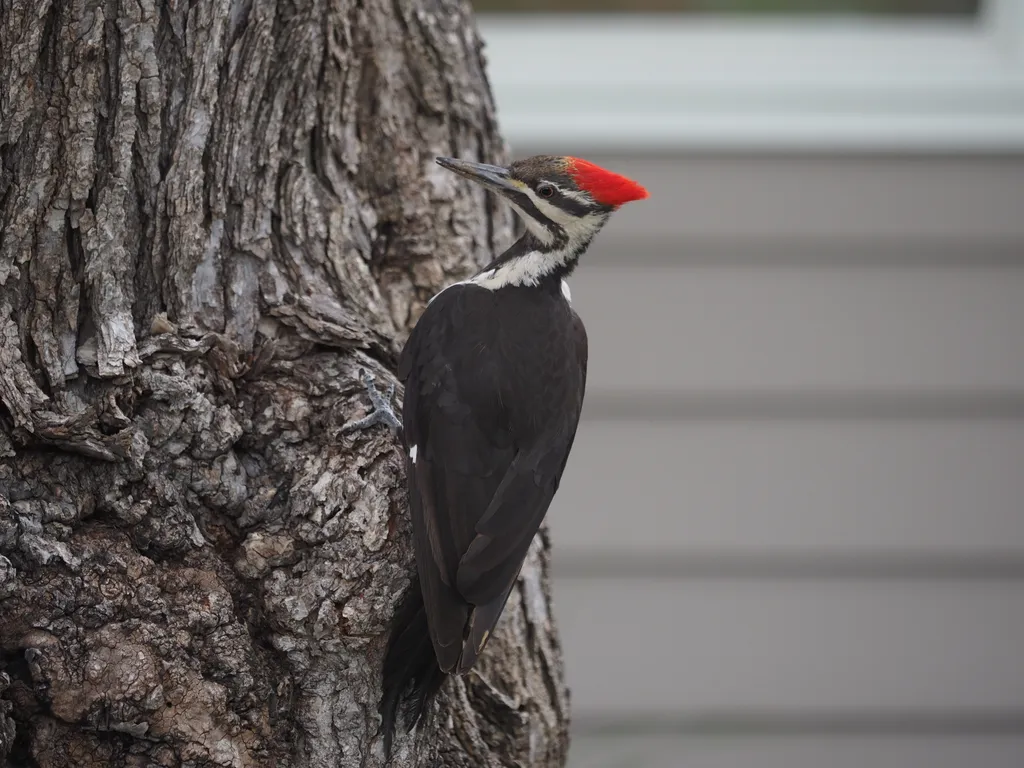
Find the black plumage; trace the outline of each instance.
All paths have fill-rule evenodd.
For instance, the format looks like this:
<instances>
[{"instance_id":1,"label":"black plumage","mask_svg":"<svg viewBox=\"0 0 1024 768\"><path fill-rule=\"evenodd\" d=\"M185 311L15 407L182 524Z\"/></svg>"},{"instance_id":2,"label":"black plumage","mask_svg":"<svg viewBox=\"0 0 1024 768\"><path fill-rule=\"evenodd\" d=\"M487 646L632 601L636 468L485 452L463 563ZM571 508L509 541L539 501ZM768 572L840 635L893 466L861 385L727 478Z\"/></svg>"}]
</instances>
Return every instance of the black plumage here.
<instances>
[{"instance_id":1,"label":"black plumage","mask_svg":"<svg viewBox=\"0 0 1024 768\"><path fill-rule=\"evenodd\" d=\"M585 391L587 364L587 336L582 322L571 306L563 281L615 205L599 200L567 172L568 158L535 158L509 170L448 160L441 163L502 193L535 221L519 241L471 280L446 288L429 303L403 350L398 373L405 386L403 417L409 499L418 572L395 617L384 666L384 696L381 706L387 751L400 707L411 729L449 673L465 674L476 664L501 614L534 537L557 490L577 431Z\"/></svg>"}]
</instances>

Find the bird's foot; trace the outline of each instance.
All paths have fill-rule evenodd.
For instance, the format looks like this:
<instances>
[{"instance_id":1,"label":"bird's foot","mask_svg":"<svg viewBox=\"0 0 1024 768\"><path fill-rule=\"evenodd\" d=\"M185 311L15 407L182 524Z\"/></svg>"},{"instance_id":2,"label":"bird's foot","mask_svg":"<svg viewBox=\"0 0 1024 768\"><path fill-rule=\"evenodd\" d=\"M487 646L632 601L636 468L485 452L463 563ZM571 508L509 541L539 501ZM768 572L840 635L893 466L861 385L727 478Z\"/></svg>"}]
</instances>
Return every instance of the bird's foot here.
<instances>
[{"instance_id":1,"label":"bird's foot","mask_svg":"<svg viewBox=\"0 0 1024 768\"><path fill-rule=\"evenodd\" d=\"M342 433L348 433L364 429L380 424L384 424L396 435L401 432L402 424L391 405L395 392L395 384L391 382L383 396L377 389L375 385L375 376L367 370L363 369L361 377L371 403L372 411L365 417L348 423L342 427Z\"/></svg>"}]
</instances>

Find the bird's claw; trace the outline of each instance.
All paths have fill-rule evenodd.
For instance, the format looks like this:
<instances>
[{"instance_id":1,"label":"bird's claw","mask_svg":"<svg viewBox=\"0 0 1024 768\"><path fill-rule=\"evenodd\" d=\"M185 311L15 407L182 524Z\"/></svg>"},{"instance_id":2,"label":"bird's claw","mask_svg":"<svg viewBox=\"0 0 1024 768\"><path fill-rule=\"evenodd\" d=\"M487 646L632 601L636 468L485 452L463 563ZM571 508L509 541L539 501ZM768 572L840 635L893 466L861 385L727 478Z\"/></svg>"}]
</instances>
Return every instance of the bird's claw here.
<instances>
[{"instance_id":1,"label":"bird's claw","mask_svg":"<svg viewBox=\"0 0 1024 768\"><path fill-rule=\"evenodd\" d=\"M364 429L380 424L385 424L395 435L399 434L402 428L402 424L391 405L395 392L395 382L389 384L383 396L375 387L375 377L370 371L363 369L361 378L366 389L371 405L372 410L368 415L362 418L348 423L342 427L342 433L348 433Z\"/></svg>"}]
</instances>

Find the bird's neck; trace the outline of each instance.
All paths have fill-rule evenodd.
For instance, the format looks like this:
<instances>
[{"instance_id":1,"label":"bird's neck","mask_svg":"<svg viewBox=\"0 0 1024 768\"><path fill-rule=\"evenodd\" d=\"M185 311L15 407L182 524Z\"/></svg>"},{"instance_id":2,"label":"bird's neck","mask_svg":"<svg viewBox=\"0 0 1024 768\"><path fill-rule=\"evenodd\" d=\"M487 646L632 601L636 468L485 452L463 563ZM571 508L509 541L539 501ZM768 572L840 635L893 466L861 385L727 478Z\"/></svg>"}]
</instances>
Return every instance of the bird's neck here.
<instances>
[{"instance_id":1,"label":"bird's neck","mask_svg":"<svg viewBox=\"0 0 1024 768\"><path fill-rule=\"evenodd\" d=\"M543 247L524 236L472 278L472 282L492 290L507 287L532 287L547 284L558 285L562 279L572 272L578 262L580 253L561 249L554 250Z\"/></svg>"},{"instance_id":2,"label":"bird's neck","mask_svg":"<svg viewBox=\"0 0 1024 768\"><path fill-rule=\"evenodd\" d=\"M551 243L542 243L528 231L508 249L496 258L472 278L472 282L492 290L504 287L529 287L543 285L559 287L563 279L571 274L599 228L599 224L591 231L575 237L562 236Z\"/></svg>"}]
</instances>

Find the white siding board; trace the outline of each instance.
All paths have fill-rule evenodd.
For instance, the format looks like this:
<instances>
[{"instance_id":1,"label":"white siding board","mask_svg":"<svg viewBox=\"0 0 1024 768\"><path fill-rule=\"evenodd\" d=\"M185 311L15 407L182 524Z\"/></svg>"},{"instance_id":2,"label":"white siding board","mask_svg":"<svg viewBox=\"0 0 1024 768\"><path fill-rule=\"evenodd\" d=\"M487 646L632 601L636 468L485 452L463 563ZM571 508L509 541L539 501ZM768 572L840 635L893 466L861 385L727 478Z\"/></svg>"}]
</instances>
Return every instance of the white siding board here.
<instances>
[{"instance_id":1,"label":"white siding board","mask_svg":"<svg viewBox=\"0 0 1024 768\"><path fill-rule=\"evenodd\" d=\"M828 736L732 736L712 737L647 735L634 737L609 737L581 734L573 738L569 756L569 768L930 768L1020 768L1024 754L1024 736L976 736L934 737L878 735L832 737Z\"/></svg>"},{"instance_id":2,"label":"white siding board","mask_svg":"<svg viewBox=\"0 0 1024 768\"><path fill-rule=\"evenodd\" d=\"M583 421L558 494L549 515L558 566L560 556L585 557L592 552L636 557L722 553L758 555L813 552L819 555L955 553L971 556L1024 554L1024 420L870 421L706 421L658 423Z\"/></svg>"},{"instance_id":3,"label":"white siding board","mask_svg":"<svg viewBox=\"0 0 1024 768\"><path fill-rule=\"evenodd\" d=\"M736 266L762 268L784 266L809 268L828 267L945 267L1024 266L1024 239L930 237L910 238L859 237L833 238L796 235L784 237L767 237L726 235L679 237L664 236L658 237L609 226L586 252L581 270L589 271L596 266L613 266L640 270L655 266Z\"/></svg>"},{"instance_id":4,"label":"white siding board","mask_svg":"<svg viewBox=\"0 0 1024 768\"><path fill-rule=\"evenodd\" d=\"M744 581L712 581L556 579L554 593L575 717L622 715L635 720L646 714L703 717L716 713L806 716L871 713L879 717L907 712L987 712L1024 710L1024 666L1020 662L1024 639L1024 593L1019 583Z\"/></svg>"},{"instance_id":5,"label":"white siding board","mask_svg":"<svg viewBox=\"0 0 1024 768\"><path fill-rule=\"evenodd\" d=\"M816 269L783 266L770 269L653 267L644 270L598 266L580 270L571 281L574 304L586 323L590 340L589 390L644 393L857 392L939 393L944 392L1021 393L1024 389L1024 268L880 268Z\"/></svg>"}]
</instances>

